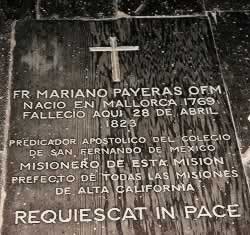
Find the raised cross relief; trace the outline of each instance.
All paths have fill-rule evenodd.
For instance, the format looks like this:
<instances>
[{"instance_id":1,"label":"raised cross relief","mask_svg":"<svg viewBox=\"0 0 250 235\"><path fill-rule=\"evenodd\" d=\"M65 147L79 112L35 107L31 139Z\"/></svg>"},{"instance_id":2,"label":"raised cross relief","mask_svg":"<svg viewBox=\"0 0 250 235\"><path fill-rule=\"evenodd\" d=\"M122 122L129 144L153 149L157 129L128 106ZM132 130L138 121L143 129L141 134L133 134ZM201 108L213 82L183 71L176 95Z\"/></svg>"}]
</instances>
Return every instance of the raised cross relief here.
<instances>
[{"instance_id":1,"label":"raised cross relief","mask_svg":"<svg viewBox=\"0 0 250 235\"><path fill-rule=\"evenodd\" d=\"M121 81L121 77L119 60L119 56L118 52L129 51L137 51L139 50L139 46L117 46L117 38L115 37L110 37L109 39L110 43L110 47L90 47L90 51L93 52L111 52L112 73L112 78L113 82L119 82Z\"/></svg>"}]
</instances>

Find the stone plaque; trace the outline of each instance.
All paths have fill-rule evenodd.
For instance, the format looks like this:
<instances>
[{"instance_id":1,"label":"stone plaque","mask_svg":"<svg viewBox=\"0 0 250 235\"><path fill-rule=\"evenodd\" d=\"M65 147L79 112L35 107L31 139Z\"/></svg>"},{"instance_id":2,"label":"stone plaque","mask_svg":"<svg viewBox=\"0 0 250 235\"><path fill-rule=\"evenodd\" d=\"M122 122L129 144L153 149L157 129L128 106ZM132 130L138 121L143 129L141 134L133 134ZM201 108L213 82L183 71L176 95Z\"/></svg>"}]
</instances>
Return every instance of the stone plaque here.
<instances>
[{"instance_id":1,"label":"stone plaque","mask_svg":"<svg viewBox=\"0 0 250 235\"><path fill-rule=\"evenodd\" d=\"M130 18L114 20L70 21L29 21L17 23L15 35L16 44L13 54L14 61L12 75L9 140L8 141L7 172L4 189L6 194L4 202L2 231L4 235L12 235L107 234L169 235L178 234L200 235L209 234L247 234L250 228L249 194L242 165L233 121L228 98L221 73L208 19L204 17L169 18Z\"/></svg>"}]
</instances>

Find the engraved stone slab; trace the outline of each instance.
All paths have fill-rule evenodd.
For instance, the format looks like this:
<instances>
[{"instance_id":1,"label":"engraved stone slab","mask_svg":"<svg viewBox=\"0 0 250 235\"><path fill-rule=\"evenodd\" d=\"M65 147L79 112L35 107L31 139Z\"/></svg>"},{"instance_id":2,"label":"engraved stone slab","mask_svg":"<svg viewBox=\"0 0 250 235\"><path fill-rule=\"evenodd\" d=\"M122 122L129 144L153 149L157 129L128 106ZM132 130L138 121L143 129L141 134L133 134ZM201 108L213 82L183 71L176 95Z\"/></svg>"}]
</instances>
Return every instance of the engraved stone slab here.
<instances>
[{"instance_id":1,"label":"engraved stone slab","mask_svg":"<svg viewBox=\"0 0 250 235\"><path fill-rule=\"evenodd\" d=\"M249 196L226 92L219 68L211 31L207 18L182 18L143 18L97 21L36 21L18 22L16 29L16 47L14 51L14 66L11 96L11 116L9 137L7 187L4 209L3 235L60 234L165 234L248 234L250 223ZM91 53L89 47L108 47L110 37L116 37L119 45L135 45L141 49L134 52L119 52L121 82L112 82L112 66L110 54L105 52Z\"/></svg>"}]
</instances>

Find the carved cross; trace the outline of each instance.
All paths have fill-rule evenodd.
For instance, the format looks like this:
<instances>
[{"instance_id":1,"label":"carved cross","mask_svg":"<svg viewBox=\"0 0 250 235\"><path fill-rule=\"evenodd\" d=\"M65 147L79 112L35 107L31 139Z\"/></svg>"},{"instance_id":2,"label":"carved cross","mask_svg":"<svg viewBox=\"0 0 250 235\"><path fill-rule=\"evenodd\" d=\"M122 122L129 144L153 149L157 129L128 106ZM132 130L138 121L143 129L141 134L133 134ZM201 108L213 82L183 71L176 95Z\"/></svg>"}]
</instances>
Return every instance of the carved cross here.
<instances>
[{"instance_id":1,"label":"carved cross","mask_svg":"<svg viewBox=\"0 0 250 235\"><path fill-rule=\"evenodd\" d=\"M137 51L139 50L139 46L117 46L117 38L115 37L110 37L110 47L90 47L90 51L93 52L111 52L112 73L112 80L115 82L120 82L121 80L120 71L119 56L118 52L127 51Z\"/></svg>"}]
</instances>

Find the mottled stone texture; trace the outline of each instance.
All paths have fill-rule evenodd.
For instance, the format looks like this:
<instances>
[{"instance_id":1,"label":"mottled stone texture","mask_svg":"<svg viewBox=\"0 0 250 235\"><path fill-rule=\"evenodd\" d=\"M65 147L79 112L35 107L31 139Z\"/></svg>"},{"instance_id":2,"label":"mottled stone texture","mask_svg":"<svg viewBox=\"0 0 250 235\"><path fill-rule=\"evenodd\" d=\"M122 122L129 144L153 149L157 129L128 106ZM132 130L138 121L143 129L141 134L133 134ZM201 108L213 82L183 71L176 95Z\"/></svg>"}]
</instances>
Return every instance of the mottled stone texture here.
<instances>
[{"instance_id":1,"label":"mottled stone texture","mask_svg":"<svg viewBox=\"0 0 250 235\"><path fill-rule=\"evenodd\" d=\"M110 17L116 15L122 15L119 13L130 15L150 16L161 15L169 15L192 14L201 13L205 10L210 11L217 9L218 10L250 10L250 4L249 0L240 0L238 1L228 0L157 0L0 0L0 7L9 19L32 18L66 18L89 17L101 18L102 17Z\"/></svg>"},{"instance_id":2,"label":"mottled stone texture","mask_svg":"<svg viewBox=\"0 0 250 235\"><path fill-rule=\"evenodd\" d=\"M93 17L98 18L102 17L113 16L114 13L115 5L112 0L61 0L45 1L41 0L40 7L40 11L41 17Z\"/></svg>"},{"instance_id":3,"label":"mottled stone texture","mask_svg":"<svg viewBox=\"0 0 250 235\"><path fill-rule=\"evenodd\" d=\"M9 66L8 60L9 62L10 41L10 28L11 30L10 22L5 22L5 21L4 17L0 15L0 151L2 151L3 147L3 138L4 128L5 112L7 91L8 71Z\"/></svg>"},{"instance_id":4,"label":"mottled stone texture","mask_svg":"<svg viewBox=\"0 0 250 235\"><path fill-rule=\"evenodd\" d=\"M233 10L237 11L242 10L250 10L250 1L248 0L205 0L206 2L206 9L207 11L216 10Z\"/></svg>"},{"instance_id":5,"label":"mottled stone texture","mask_svg":"<svg viewBox=\"0 0 250 235\"><path fill-rule=\"evenodd\" d=\"M242 12L228 12L215 16L211 16L211 20L213 23L216 43L221 61L221 65L224 78L228 86L229 92L229 96L232 107L234 119L235 119L237 131L239 136L242 149L244 156L243 160L248 178L250 184L250 134L249 136L250 130L250 58L249 54L250 48L250 15Z\"/></svg>"},{"instance_id":6,"label":"mottled stone texture","mask_svg":"<svg viewBox=\"0 0 250 235\"><path fill-rule=\"evenodd\" d=\"M250 138L249 134L250 128L250 123L248 119L250 112L250 58L249 54L250 48L250 16L247 14L238 12L230 13L222 13L212 18L212 21L216 20L214 29L216 42L220 58L224 77L229 89L230 98L236 120L236 123L242 144L243 152L250 144Z\"/></svg>"},{"instance_id":7,"label":"mottled stone texture","mask_svg":"<svg viewBox=\"0 0 250 235\"><path fill-rule=\"evenodd\" d=\"M95 17L112 16L114 11L114 5L113 0L0 0L0 8L2 8L6 16L11 19L28 18L34 18L38 16L45 17L65 18L70 17L78 17L76 16L85 17Z\"/></svg>"},{"instance_id":8,"label":"mottled stone texture","mask_svg":"<svg viewBox=\"0 0 250 235\"><path fill-rule=\"evenodd\" d=\"M8 19L12 19L29 18L34 18L35 16L35 8L36 0L0 0L0 8L1 8Z\"/></svg>"},{"instance_id":9,"label":"mottled stone texture","mask_svg":"<svg viewBox=\"0 0 250 235\"><path fill-rule=\"evenodd\" d=\"M118 0L118 9L130 15L173 15L184 14L201 13L205 10L210 11L217 9L218 10L250 10L250 4L249 0L241 0L237 1L233 0Z\"/></svg>"},{"instance_id":10,"label":"mottled stone texture","mask_svg":"<svg viewBox=\"0 0 250 235\"><path fill-rule=\"evenodd\" d=\"M5 17L3 15L1 11L0 14L0 190L3 184L3 178L1 177L3 166L4 152L3 154L4 144L4 133L5 125L4 127L6 115L5 109L6 111L7 97L7 91L9 62L10 40L10 33L11 27L10 22L6 21ZM0 194L0 202L2 199L2 194Z\"/></svg>"},{"instance_id":11,"label":"mottled stone texture","mask_svg":"<svg viewBox=\"0 0 250 235\"><path fill-rule=\"evenodd\" d=\"M179 14L196 13L200 13L204 10L203 1L201 0L188 0L190 1L182 0L167 1L161 0L146 0L136 1L126 0L124 1L120 0L118 4L118 9L130 15L172 15Z\"/></svg>"}]
</instances>

